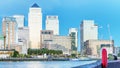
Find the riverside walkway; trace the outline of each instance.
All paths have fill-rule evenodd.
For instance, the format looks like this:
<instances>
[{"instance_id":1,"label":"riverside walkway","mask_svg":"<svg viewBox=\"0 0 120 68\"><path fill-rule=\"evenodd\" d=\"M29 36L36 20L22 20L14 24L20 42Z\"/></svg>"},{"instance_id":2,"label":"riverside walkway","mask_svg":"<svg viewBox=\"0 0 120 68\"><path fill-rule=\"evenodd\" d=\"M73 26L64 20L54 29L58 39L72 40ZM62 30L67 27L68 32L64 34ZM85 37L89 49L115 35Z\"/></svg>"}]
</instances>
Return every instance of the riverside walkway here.
<instances>
[{"instance_id":1,"label":"riverside walkway","mask_svg":"<svg viewBox=\"0 0 120 68\"><path fill-rule=\"evenodd\" d=\"M85 65L74 67L72 68L102 68L101 65L101 61L97 61L97 62ZM120 68L120 60L112 60L114 61L109 61L107 67L108 68Z\"/></svg>"}]
</instances>

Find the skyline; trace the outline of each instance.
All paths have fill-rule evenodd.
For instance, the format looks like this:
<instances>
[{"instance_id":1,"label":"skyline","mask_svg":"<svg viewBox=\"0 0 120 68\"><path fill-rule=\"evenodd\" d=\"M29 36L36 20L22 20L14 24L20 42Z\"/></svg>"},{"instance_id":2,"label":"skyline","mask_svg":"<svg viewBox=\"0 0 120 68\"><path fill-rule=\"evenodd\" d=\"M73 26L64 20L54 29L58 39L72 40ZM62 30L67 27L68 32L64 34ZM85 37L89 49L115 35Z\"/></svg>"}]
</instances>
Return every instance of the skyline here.
<instances>
[{"instance_id":1,"label":"skyline","mask_svg":"<svg viewBox=\"0 0 120 68\"><path fill-rule=\"evenodd\" d=\"M96 24L100 27L102 26L102 28L99 28L99 36L100 40L101 38L105 39L109 39L109 36L108 31L109 33L107 26L109 23L110 27L110 32L112 36L114 41L115 41L115 46L120 46L120 35L119 37L120 32L118 28L119 28L120 23L119 17L120 19L120 9L119 5L120 1L118 0L110 0L112 1L106 0L107 1L102 0L98 1L94 0L88 1L90 0L74 0L76 1L68 0L50 0L52 1L47 0L41 1L43 0L35 0L37 1L24 0L26 1L22 0L17 1L15 0L9 0L5 1L1 1L0 4L0 20L2 23L2 18L6 16L11 16L19 14L21 15L25 15L25 25L27 25L29 7L30 7L35 3L36 3L42 8L43 18L43 22L42 20L43 25L43 29L45 29L45 24L46 16L49 15L58 15L59 17L60 31L60 35L67 35L69 32L69 28L70 28L74 27L79 29L79 35L80 33L80 25L82 20L94 20ZM0 24L0 32L1 30L1 22ZM80 35L77 37L80 39ZM80 40L78 40L78 42L80 42ZM81 43L77 43L79 44ZM63 25L65 26L62 26Z\"/></svg>"}]
</instances>

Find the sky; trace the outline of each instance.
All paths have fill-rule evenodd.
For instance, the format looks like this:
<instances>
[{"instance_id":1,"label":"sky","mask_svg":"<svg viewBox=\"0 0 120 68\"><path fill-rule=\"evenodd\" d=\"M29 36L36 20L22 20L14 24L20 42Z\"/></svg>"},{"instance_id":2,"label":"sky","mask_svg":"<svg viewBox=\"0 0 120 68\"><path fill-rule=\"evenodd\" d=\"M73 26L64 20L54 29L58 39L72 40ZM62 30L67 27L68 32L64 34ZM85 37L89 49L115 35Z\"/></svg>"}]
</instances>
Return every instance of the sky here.
<instances>
[{"instance_id":1,"label":"sky","mask_svg":"<svg viewBox=\"0 0 120 68\"><path fill-rule=\"evenodd\" d=\"M43 18L43 22L42 20L43 25L43 29L45 29L45 23L46 15L57 15L59 16L60 30L60 35L68 35L69 28L78 28L78 31L79 35L80 35L80 25L82 20L94 20L97 25L98 25L99 29L99 39L103 39L108 40L110 38L108 28L107 26L109 23L110 27L110 36L111 34L113 41L114 39L115 46L120 46L120 26L120 0L0 0L0 33L2 33L1 31L2 25L1 27L2 19L3 17L7 16L11 16L19 14L20 15L24 15L25 17L25 26L29 25L28 24L28 20L27 22L28 17L29 7L30 7L35 3L36 3L42 8ZM78 37L80 41L80 37L80 36ZM79 46L80 44L80 43L79 41Z\"/></svg>"}]
</instances>

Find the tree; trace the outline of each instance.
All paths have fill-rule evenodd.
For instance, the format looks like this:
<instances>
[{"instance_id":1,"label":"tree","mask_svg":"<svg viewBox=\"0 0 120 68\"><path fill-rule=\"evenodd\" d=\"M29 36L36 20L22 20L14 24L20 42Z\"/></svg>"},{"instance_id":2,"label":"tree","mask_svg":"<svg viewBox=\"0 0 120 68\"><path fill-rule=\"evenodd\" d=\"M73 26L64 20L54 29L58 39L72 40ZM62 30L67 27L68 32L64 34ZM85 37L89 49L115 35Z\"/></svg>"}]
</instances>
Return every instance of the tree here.
<instances>
[{"instance_id":1,"label":"tree","mask_svg":"<svg viewBox=\"0 0 120 68\"><path fill-rule=\"evenodd\" d=\"M114 58L112 54L108 54L108 58L109 60L113 60Z\"/></svg>"},{"instance_id":2,"label":"tree","mask_svg":"<svg viewBox=\"0 0 120 68\"><path fill-rule=\"evenodd\" d=\"M12 56L13 57L18 57L19 56L19 52L15 50L14 51L14 52Z\"/></svg>"},{"instance_id":3,"label":"tree","mask_svg":"<svg viewBox=\"0 0 120 68\"><path fill-rule=\"evenodd\" d=\"M120 57L120 53L118 53L118 57Z\"/></svg>"}]
</instances>

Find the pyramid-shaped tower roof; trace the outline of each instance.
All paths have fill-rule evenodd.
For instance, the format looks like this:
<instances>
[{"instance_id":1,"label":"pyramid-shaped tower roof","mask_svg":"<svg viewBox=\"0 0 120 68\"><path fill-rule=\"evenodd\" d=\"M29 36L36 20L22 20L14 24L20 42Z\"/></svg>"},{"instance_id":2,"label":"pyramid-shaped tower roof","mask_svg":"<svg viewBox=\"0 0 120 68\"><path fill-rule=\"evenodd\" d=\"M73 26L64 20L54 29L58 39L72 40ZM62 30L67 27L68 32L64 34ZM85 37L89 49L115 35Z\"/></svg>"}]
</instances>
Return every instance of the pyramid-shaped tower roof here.
<instances>
[{"instance_id":1,"label":"pyramid-shaped tower roof","mask_svg":"<svg viewBox=\"0 0 120 68\"><path fill-rule=\"evenodd\" d=\"M31 7L35 8L39 8L39 7L35 2Z\"/></svg>"}]
</instances>

